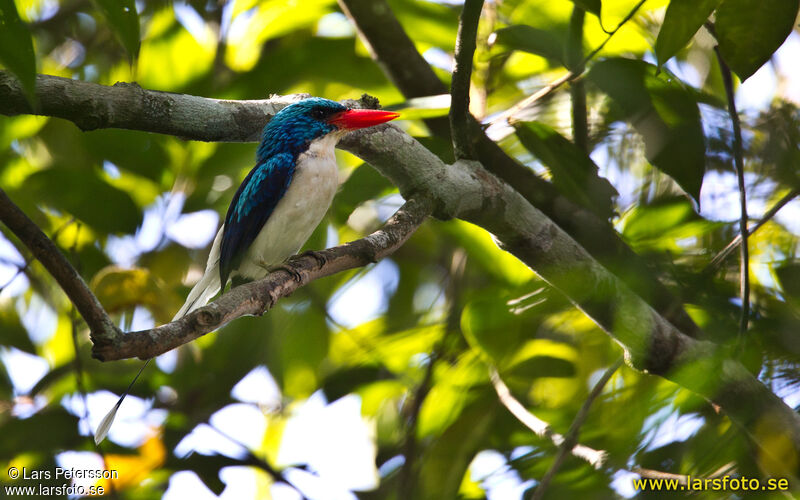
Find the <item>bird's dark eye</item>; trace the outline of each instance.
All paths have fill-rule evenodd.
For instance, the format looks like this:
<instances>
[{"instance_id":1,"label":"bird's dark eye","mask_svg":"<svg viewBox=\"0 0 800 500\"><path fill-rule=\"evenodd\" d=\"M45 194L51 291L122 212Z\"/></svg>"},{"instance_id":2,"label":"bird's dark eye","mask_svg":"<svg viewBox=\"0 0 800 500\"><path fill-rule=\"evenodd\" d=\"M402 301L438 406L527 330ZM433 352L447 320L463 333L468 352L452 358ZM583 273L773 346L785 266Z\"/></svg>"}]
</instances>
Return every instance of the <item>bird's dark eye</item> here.
<instances>
[{"instance_id":1,"label":"bird's dark eye","mask_svg":"<svg viewBox=\"0 0 800 500\"><path fill-rule=\"evenodd\" d=\"M314 119L321 120L325 118L326 114L324 110L320 108L316 108L311 111L311 115Z\"/></svg>"}]
</instances>

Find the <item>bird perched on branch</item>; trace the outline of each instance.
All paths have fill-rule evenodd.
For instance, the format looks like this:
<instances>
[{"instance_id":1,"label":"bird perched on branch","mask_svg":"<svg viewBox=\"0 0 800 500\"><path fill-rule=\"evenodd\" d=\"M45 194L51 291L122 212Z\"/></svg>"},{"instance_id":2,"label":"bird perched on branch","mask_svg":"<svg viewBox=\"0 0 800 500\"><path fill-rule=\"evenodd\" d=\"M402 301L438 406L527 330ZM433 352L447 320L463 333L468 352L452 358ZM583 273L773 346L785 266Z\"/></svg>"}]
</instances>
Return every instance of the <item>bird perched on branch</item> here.
<instances>
[{"instance_id":1,"label":"bird perched on branch","mask_svg":"<svg viewBox=\"0 0 800 500\"><path fill-rule=\"evenodd\" d=\"M190 292L185 303L175 316L174 321L203 306L225 286L229 279L237 277L248 280L262 278L297 252L308 239L328 210L338 186L338 171L334 151L335 144L349 131L376 125L398 118L399 113L365 109L351 109L331 100L319 98L310 98L290 105L278 112L264 128L256 156L256 166L251 170L237 190L229 207L225 219L214 240L204 274ZM95 435L96 444L104 439L123 400L150 360L146 361L128 388L97 428Z\"/></svg>"},{"instance_id":2,"label":"bird perched on branch","mask_svg":"<svg viewBox=\"0 0 800 500\"><path fill-rule=\"evenodd\" d=\"M229 278L259 279L298 251L310 236L328 210L338 186L338 170L334 154L334 146L346 132L387 122L397 117L397 113L377 110L349 109L336 102L319 98L310 98L288 106L276 114L263 130L262 140L257 152L256 164L239 187L229 207L224 222L213 243L204 275L191 291L185 303L173 319L178 319L204 305L225 286Z\"/></svg>"}]
</instances>

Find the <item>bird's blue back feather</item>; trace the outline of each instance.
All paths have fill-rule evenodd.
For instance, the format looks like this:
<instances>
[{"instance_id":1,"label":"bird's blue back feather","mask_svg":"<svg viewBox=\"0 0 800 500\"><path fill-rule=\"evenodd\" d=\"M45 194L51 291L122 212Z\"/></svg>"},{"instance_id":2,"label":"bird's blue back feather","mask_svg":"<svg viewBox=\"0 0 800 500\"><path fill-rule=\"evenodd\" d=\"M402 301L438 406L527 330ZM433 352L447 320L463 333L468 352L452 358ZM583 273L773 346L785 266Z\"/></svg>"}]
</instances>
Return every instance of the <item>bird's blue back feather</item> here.
<instances>
[{"instance_id":1,"label":"bird's blue back feather","mask_svg":"<svg viewBox=\"0 0 800 500\"><path fill-rule=\"evenodd\" d=\"M238 267L244 255L259 233L290 185L299 156L307 150L312 141L336 130L335 126L328 123L326 119L334 114L347 110L340 103L320 98L310 98L288 106L276 114L263 130L261 143L257 151L255 168L249 173L236 192L227 212L220 253L220 275L222 288L224 288L230 273Z\"/></svg>"},{"instance_id":2,"label":"bird's blue back feather","mask_svg":"<svg viewBox=\"0 0 800 500\"><path fill-rule=\"evenodd\" d=\"M220 281L224 286L231 271L237 268L246 250L253 242L289 186L296 163L290 154L283 153L272 156L265 162L258 165L250 172L238 189L228 210L225 220L225 228L220 250Z\"/></svg>"}]
</instances>

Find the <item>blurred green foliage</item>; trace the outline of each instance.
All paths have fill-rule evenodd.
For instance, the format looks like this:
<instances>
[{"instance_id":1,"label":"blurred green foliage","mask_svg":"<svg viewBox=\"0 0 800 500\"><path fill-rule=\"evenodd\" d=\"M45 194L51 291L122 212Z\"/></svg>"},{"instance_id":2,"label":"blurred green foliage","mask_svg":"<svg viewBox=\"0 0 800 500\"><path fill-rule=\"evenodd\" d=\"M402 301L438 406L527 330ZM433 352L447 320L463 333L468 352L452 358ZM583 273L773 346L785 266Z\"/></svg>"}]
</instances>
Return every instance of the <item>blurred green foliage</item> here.
<instances>
[{"instance_id":1,"label":"blurred green foliage","mask_svg":"<svg viewBox=\"0 0 800 500\"><path fill-rule=\"evenodd\" d=\"M621 349L564 297L497 245L483 229L456 220L427 222L394 256L379 277L396 284L368 289L386 300L373 315L354 324L337 324L333 304L368 273L353 271L311 283L262 317L241 319L178 350L174 369L150 367L131 393L166 411L167 418L141 443L104 445L106 463L123 471L115 487L119 498L153 498L164 492L176 471L191 470L216 494L225 489L219 470L243 461L221 455L176 456L176 445L219 410L236 401L230 391L248 372L265 365L281 389L282 407L260 408L267 428L248 465L267 487L272 480L257 461L277 464L283 431L298 404L319 391L332 401L352 393L360 397L362 417L373 426L379 468L406 454L405 465L383 468L377 490L357 493L364 498L484 498L495 480L468 469L479 451L493 450L503 457L502 468L528 495L553 462L555 444L532 433L502 406L488 376L492 366L526 408L563 435L602 371L620 357ZM726 346L736 340L739 276L735 256L712 268L711 260L738 233L736 212L699 212L701 189L715 190L714 181L732 178L732 139L713 41L702 25L715 8L721 53L742 80L764 65L795 27L798 0L651 1L642 6L587 66L586 86L592 157L571 142L569 93L561 90L516 118L516 133L500 142L506 151L550 181L565 196L613 223L626 243L641 255L709 337ZM334 99L356 98L366 91L393 109L408 109L406 129L445 159L452 155L442 140L428 137L422 119L446 114L441 97L406 101L381 70L333 0L138 1L0 0L0 62L32 92L34 71L106 84L135 80L145 88L230 99L254 99L301 91ZM222 216L238 184L252 166L255 144L206 144L135 131L103 130L85 133L58 118L0 117L0 185L59 246L93 288L108 311L125 327L145 311L159 324L169 320L204 265L208 247L183 246L167 225L176 221L175 206L187 213L210 209ZM93 450L83 414L66 402L103 390L121 394L141 364L135 360L103 364L91 359L89 335L58 286L3 225L3 238L24 260L0 261L12 286L0 281L0 352L25 352L47 360L47 373L28 391L19 391L9 364L0 369L0 461L20 467L51 469L59 452ZM608 461L598 469L570 456L549 487L548 498L613 498L617 473L637 467L706 478L730 463L741 475L784 475L798 451L783 449L780 430L766 427L754 438L785 463L754 454L744 434L702 399L672 383L622 367L594 403L580 433L580 443L608 452ZM635 3L620 0L509 0L485 4L474 79L472 114L487 121L563 74L573 8L587 9L582 29L585 54L602 43ZM742 346L749 368L782 396L797 390L800 383L800 293L796 230L772 219L751 237L751 327ZM753 199L767 207L799 185L800 110L777 95L764 111L743 115L747 177ZM358 158L339 152L342 186L329 215L306 246L313 248L356 239L377 228L398 205L397 189ZM389 5L420 51L437 64L440 78L455 41L460 6L446 1L392 0ZM679 420L697 423L689 435L664 442L662 424ZM43 303L56 319L52 325L35 322ZM603 177L612 178L619 198ZM722 498L708 491L698 498Z\"/></svg>"}]
</instances>

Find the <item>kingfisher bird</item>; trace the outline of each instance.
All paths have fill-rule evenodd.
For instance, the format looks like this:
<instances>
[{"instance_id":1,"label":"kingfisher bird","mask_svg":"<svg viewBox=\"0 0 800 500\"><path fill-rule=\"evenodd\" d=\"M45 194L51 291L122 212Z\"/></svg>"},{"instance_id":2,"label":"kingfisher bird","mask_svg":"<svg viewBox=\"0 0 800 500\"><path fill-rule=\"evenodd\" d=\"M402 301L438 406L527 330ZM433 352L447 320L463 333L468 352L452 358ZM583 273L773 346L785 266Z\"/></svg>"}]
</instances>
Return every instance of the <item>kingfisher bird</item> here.
<instances>
[{"instance_id":1,"label":"kingfisher bird","mask_svg":"<svg viewBox=\"0 0 800 500\"><path fill-rule=\"evenodd\" d=\"M204 305L226 285L229 279L237 277L249 280L260 279L299 250L319 224L330 206L338 186L338 170L334 153L335 144L349 131L379 124L398 118L398 113L378 110L350 109L337 102L320 98L309 98L288 106L277 113L263 130L261 142L256 155L256 166L251 170L237 190L229 207L225 219L214 240L203 276L190 292L185 303L175 316L175 320Z\"/></svg>"},{"instance_id":2,"label":"kingfisher bird","mask_svg":"<svg viewBox=\"0 0 800 500\"><path fill-rule=\"evenodd\" d=\"M333 148L347 132L384 123L397 118L400 114L381 110L352 109L334 101L321 98L309 98L290 105L275 114L264 128L256 156L256 165L248 174L236 192L228 209L225 219L214 240L203 276L190 292L185 303L175 316L173 321L204 305L227 285L229 279L237 277L247 280L261 279L297 252L319 224L330 206L338 186L338 169ZM105 437L123 400L151 359L148 359L115 405L103 419L95 432L95 441L98 445Z\"/></svg>"}]
</instances>

